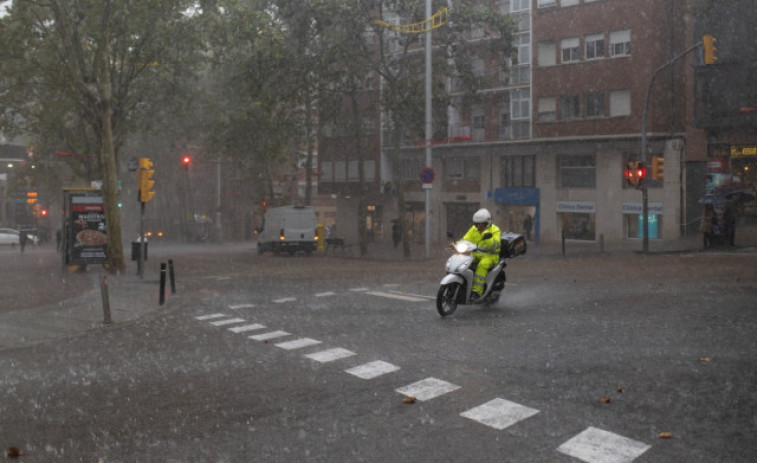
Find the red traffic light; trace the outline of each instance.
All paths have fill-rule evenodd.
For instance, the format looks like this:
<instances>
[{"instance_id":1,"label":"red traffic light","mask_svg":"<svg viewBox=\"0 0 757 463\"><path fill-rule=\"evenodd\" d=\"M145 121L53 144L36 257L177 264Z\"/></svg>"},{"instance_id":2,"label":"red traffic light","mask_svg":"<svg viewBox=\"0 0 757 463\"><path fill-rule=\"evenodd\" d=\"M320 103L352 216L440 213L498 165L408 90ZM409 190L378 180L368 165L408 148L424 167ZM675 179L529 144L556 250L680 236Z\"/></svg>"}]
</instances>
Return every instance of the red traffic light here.
<instances>
[{"instance_id":1,"label":"red traffic light","mask_svg":"<svg viewBox=\"0 0 757 463\"><path fill-rule=\"evenodd\" d=\"M182 163L185 168L188 168L191 163L191 157L188 155L186 155L182 157Z\"/></svg>"},{"instance_id":2,"label":"red traffic light","mask_svg":"<svg viewBox=\"0 0 757 463\"><path fill-rule=\"evenodd\" d=\"M47 211L48 213L47 209L43 209L40 211L40 215L44 217L45 216L47 216Z\"/></svg>"}]
</instances>

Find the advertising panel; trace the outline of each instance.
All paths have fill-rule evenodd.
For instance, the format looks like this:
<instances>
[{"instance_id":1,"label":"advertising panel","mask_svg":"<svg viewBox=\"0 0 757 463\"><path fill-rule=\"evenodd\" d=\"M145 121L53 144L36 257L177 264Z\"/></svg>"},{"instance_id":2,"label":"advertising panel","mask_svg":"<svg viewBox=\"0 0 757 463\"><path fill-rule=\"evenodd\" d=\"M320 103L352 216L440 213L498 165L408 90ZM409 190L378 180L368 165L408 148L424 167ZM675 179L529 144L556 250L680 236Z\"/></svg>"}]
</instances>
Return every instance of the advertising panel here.
<instances>
[{"instance_id":1,"label":"advertising panel","mask_svg":"<svg viewBox=\"0 0 757 463\"><path fill-rule=\"evenodd\" d=\"M107 262L107 241L104 202L99 190L64 190L65 209L64 246L65 264L69 265L100 264Z\"/></svg>"}]
</instances>

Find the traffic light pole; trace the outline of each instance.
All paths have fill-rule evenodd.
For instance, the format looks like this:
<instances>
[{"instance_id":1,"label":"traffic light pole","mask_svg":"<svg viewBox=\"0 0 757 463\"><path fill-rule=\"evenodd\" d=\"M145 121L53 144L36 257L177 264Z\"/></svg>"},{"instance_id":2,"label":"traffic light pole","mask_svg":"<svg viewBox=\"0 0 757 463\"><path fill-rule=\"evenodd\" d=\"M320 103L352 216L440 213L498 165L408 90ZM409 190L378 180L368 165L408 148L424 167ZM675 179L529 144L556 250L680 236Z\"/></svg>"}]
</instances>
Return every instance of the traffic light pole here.
<instances>
[{"instance_id":1,"label":"traffic light pole","mask_svg":"<svg viewBox=\"0 0 757 463\"><path fill-rule=\"evenodd\" d=\"M662 66L655 70L649 84L647 89L642 119L641 148L641 161L646 167L647 147L647 126L648 110L652 88L657 75L662 71L675 63L692 51L696 49L700 49L704 44L700 41L687 49ZM643 253L649 253L649 235L648 212L648 191L646 178L646 174L641 184L642 196L643 236Z\"/></svg>"},{"instance_id":2,"label":"traffic light pole","mask_svg":"<svg viewBox=\"0 0 757 463\"><path fill-rule=\"evenodd\" d=\"M144 235L144 224L145 206L145 202L140 201L140 226L139 241L138 266L138 276L143 279L144 273L144 263L146 251L146 241Z\"/></svg>"}]
</instances>

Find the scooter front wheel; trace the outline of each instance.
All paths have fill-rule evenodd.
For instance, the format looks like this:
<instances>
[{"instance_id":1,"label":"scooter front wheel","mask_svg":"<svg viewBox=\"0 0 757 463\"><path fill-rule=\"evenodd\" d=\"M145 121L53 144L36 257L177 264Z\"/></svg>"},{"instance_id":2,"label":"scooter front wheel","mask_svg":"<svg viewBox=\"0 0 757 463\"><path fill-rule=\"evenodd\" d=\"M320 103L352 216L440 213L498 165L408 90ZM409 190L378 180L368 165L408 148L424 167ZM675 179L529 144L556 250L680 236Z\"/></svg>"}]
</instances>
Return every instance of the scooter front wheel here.
<instances>
[{"instance_id":1,"label":"scooter front wheel","mask_svg":"<svg viewBox=\"0 0 757 463\"><path fill-rule=\"evenodd\" d=\"M458 295L463 286L458 283L452 283L447 285L442 285L439 289L437 296L436 303L437 310L440 316L443 317L450 315L457 309L458 303Z\"/></svg>"}]
</instances>

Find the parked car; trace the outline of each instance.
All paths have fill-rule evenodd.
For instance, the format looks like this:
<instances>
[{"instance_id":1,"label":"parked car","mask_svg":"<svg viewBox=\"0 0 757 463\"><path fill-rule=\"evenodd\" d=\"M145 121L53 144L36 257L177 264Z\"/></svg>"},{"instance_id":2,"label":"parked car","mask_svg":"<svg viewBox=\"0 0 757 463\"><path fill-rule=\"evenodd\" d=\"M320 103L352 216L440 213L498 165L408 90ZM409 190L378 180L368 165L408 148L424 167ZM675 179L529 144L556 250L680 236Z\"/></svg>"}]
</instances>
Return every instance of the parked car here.
<instances>
[{"instance_id":1,"label":"parked car","mask_svg":"<svg viewBox=\"0 0 757 463\"><path fill-rule=\"evenodd\" d=\"M7 228L0 228L0 245L15 245L19 244L19 236L20 232L18 230ZM26 233L28 239L27 243L36 245L39 244L39 239L37 235L27 232Z\"/></svg>"}]
</instances>

